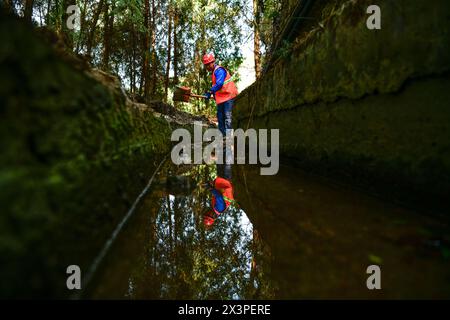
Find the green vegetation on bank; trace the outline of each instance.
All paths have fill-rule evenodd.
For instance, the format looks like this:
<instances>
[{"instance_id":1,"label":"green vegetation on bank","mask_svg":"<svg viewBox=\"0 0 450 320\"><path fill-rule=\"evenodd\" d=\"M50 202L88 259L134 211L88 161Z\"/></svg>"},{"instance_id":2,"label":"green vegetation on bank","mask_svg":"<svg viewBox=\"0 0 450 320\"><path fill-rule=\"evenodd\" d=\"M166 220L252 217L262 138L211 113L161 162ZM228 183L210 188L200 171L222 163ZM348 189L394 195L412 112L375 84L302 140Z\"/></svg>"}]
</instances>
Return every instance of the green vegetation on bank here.
<instances>
[{"instance_id":1,"label":"green vegetation on bank","mask_svg":"<svg viewBox=\"0 0 450 320\"><path fill-rule=\"evenodd\" d=\"M89 70L77 69L60 58L51 47L36 35L34 30L14 17L2 14L0 18L0 110L0 136L1 142L0 167L0 253L2 281L0 288L0 296L41 295L51 296L65 291L65 268L75 261L66 261L65 252L79 253L77 262L86 268L111 232L115 224L121 218L144 184L155 165L170 148L170 130L166 121L155 117L151 111L138 110L127 104L126 98L120 91L112 89L89 76Z\"/></svg>"}]
</instances>

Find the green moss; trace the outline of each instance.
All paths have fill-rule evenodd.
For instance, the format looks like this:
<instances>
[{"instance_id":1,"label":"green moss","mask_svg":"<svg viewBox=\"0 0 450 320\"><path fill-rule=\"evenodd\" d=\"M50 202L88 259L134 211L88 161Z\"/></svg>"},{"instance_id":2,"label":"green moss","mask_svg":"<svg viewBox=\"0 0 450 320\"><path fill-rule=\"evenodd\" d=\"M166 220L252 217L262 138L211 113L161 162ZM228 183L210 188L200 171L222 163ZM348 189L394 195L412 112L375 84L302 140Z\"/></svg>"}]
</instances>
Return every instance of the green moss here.
<instances>
[{"instance_id":1,"label":"green moss","mask_svg":"<svg viewBox=\"0 0 450 320\"><path fill-rule=\"evenodd\" d=\"M305 104L321 102L331 103L341 98L358 99L369 94L378 93L391 93L400 90L407 80L428 75L442 74L450 70L450 54L449 56L450 30L449 20L450 5L448 1L441 0L431 6L424 0L409 4L397 4L391 1L383 1L378 4L382 9L382 30L368 30L366 26L366 8L373 3L366 1L348 1L333 10L330 16L324 18L323 27L318 27L297 40L287 58L279 60L264 76L241 94L237 101L235 117L240 118L247 117L253 108L253 115L262 115L268 112L286 109ZM253 99L245 100L246 95Z\"/></svg>"},{"instance_id":2,"label":"green moss","mask_svg":"<svg viewBox=\"0 0 450 320\"><path fill-rule=\"evenodd\" d=\"M450 194L450 128L449 97L450 43L450 2L442 0L438 1L431 7L427 1L419 1L412 4L383 1L377 4L382 8L382 30L370 30L366 29L366 9L372 2L365 1L348 1L334 9L317 28L297 40L288 58L279 60L266 74L238 96L233 114L236 127L246 128L250 118L250 127L280 129L281 154L286 157L293 158L309 169L326 174L335 174L355 180L385 193L394 193L413 201L420 200L443 211L449 207L448 199Z\"/></svg>"},{"instance_id":3,"label":"green moss","mask_svg":"<svg viewBox=\"0 0 450 320\"><path fill-rule=\"evenodd\" d=\"M280 154L284 157L293 159L307 169L322 174L335 176L341 179L347 179L352 183L361 185L365 188L414 205L418 208L446 213L449 205L450 183L450 148L449 144L450 128L450 115L448 111L450 76L418 80L407 84L400 93L373 95L357 100L343 99L330 104L320 103L303 106L279 112L275 112L252 118L250 128L272 128L280 130ZM235 126L246 128L249 119L241 119Z\"/></svg>"},{"instance_id":4,"label":"green moss","mask_svg":"<svg viewBox=\"0 0 450 320\"><path fill-rule=\"evenodd\" d=\"M60 297L70 294L65 287L65 268L70 264L79 264L85 272L93 258L143 186L155 165L170 148L170 129L165 121L154 117L151 112L140 112L127 108L123 94L110 89L63 61L26 26L14 18L2 16L0 20L0 104L0 140L2 151L0 155L0 201L2 208L0 219L0 263L3 280L0 286L0 297L36 296L45 297Z\"/></svg>"}]
</instances>

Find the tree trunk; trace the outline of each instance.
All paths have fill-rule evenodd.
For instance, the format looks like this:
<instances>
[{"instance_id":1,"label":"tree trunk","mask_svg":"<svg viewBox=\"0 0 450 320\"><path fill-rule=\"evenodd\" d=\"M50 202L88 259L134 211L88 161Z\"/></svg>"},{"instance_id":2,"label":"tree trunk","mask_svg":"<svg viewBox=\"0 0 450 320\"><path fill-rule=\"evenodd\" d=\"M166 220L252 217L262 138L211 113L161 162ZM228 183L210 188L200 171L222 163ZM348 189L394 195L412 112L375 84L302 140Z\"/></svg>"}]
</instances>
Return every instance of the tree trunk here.
<instances>
[{"instance_id":1,"label":"tree trunk","mask_svg":"<svg viewBox=\"0 0 450 320\"><path fill-rule=\"evenodd\" d=\"M144 39L144 54L141 79L141 84L144 83L144 98L147 103L149 96L150 89L149 74L148 76L149 70L149 58L150 40L149 29L150 9L150 5L149 0L145 0L144 25L145 34Z\"/></svg>"},{"instance_id":2,"label":"tree trunk","mask_svg":"<svg viewBox=\"0 0 450 320\"><path fill-rule=\"evenodd\" d=\"M31 23L32 22L32 18L33 8L34 0L27 0L25 1L24 18L26 21Z\"/></svg>"},{"instance_id":3,"label":"tree trunk","mask_svg":"<svg viewBox=\"0 0 450 320\"><path fill-rule=\"evenodd\" d=\"M156 16L157 12L155 4L155 0L152 0L152 12L151 41L152 64L152 72L151 93L151 97L155 97L156 93L157 81L157 65L156 44Z\"/></svg>"},{"instance_id":4,"label":"tree trunk","mask_svg":"<svg viewBox=\"0 0 450 320\"><path fill-rule=\"evenodd\" d=\"M100 1L95 12L94 11L94 15L90 28L87 41L87 51L86 53L89 59L92 53L92 49L96 28L96 26L104 5L104 0L100 0Z\"/></svg>"},{"instance_id":5,"label":"tree trunk","mask_svg":"<svg viewBox=\"0 0 450 320\"><path fill-rule=\"evenodd\" d=\"M50 18L51 4L51 0L49 0L47 2L47 6L46 19L45 19L46 21L46 25L49 26L50 24Z\"/></svg>"},{"instance_id":6,"label":"tree trunk","mask_svg":"<svg viewBox=\"0 0 450 320\"><path fill-rule=\"evenodd\" d=\"M133 23L132 30L132 52L131 71L131 77L130 82L131 80L131 89L133 94L135 94L136 90L136 33L134 24Z\"/></svg>"},{"instance_id":7,"label":"tree trunk","mask_svg":"<svg viewBox=\"0 0 450 320\"><path fill-rule=\"evenodd\" d=\"M60 30L64 41L67 46L72 50L74 45L72 36L73 30L69 30L67 26L67 21L69 17L69 15L67 12L67 8L72 5L76 5L76 0L63 0L63 6L62 11L63 9L62 15L61 26L61 30Z\"/></svg>"},{"instance_id":8,"label":"tree trunk","mask_svg":"<svg viewBox=\"0 0 450 320\"><path fill-rule=\"evenodd\" d=\"M52 12L51 21L52 26L55 31L59 32L61 27L61 19L59 18L61 15L60 5L60 1L58 0L56 0L51 11Z\"/></svg>"},{"instance_id":9,"label":"tree trunk","mask_svg":"<svg viewBox=\"0 0 450 320\"><path fill-rule=\"evenodd\" d=\"M260 24L260 11L259 0L253 0L253 7L254 21L253 25L254 27L254 54L255 70L255 74L256 78L259 78L261 74L261 62L260 41L260 34L259 30Z\"/></svg>"},{"instance_id":10,"label":"tree trunk","mask_svg":"<svg viewBox=\"0 0 450 320\"><path fill-rule=\"evenodd\" d=\"M172 14L170 6L169 5L168 14L168 38L167 59L165 84L164 89L165 87L165 100L167 103L168 99L168 92L170 73L171 50L172 45L171 41L172 37Z\"/></svg>"},{"instance_id":11,"label":"tree trunk","mask_svg":"<svg viewBox=\"0 0 450 320\"><path fill-rule=\"evenodd\" d=\"M75 52L78 53L79 53L83 45L83 35L88 31L85 31L86 21L86 14L87 10L88 0L85 0L84 3L83 10L82 8L80 19L80 31Z\"/></svg>"},{"instance_id":12,"label":"tree trunk","mask_svg":"<svg viewBox=\"0 0 450 320\"><path fill-rule=\"evenodd\" d=\"M174 54L173 58L174 78L174 85L178 85L178 60L179 56L178 47L178 43L177 30L179 19L178 13L176 10L174 13L173 38L173 42Z\"/></svg>"},{"instance_id":13,"label":"tree trunk","mask_svg":"<svg viewBox=\"0 0 450 320\"><path fill-rule=\"evenodd\" d=\"M113 30L114 20L114 16L115 2L113 1L110 9L108 3L106 3L106 7L104 13L104 37L102 67L104 71L109 71L109 64L111 49L111 42Z\"/></svg>"}]
</instances>

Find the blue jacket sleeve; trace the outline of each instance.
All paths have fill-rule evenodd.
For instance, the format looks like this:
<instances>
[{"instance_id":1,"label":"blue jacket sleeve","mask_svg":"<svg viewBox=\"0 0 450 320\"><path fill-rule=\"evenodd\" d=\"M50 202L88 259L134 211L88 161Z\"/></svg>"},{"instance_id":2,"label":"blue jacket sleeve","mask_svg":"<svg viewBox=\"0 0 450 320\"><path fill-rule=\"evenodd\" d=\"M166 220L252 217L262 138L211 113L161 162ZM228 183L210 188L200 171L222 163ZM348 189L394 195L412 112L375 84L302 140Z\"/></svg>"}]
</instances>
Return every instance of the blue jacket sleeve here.
<instances>
[{"instance_id":1,"label":"blue jacket sleeve","mask_svg":"<svg viewBox=\"0 0 450 320\"><path fill-rule=\"evenodd\" d=\"M226 72L224 68L218 68L215 72L214 74L216 78L216 84L209 90L211 91L214 93L215 93L222 88L223 85L226 77Z\"/></svg>"},{"instance_id":2,"label":"blue jacket sleeve","mask_svg":"<svg viewBox=\"0 0 450 320\"><path fill-rule=\"evenodd\" d=\"M223 212L226 208L225 200L224 200L223 196L218 190L214 189L213 188L212 192L215 197L216 201L215 204L215 208L219 213Z\"/></svg>"}]
</instances>

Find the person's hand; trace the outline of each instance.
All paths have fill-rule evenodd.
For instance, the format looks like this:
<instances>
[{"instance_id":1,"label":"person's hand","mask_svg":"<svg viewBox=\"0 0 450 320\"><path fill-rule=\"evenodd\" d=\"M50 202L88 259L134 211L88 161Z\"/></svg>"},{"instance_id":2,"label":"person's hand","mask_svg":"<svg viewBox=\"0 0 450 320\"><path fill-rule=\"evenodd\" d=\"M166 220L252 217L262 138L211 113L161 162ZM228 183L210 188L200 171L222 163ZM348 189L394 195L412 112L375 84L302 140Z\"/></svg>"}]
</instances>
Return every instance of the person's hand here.
<instances>
[{"instance_id":1,"label":"person's hand","mask_svg":"<svg viewBox=\"0 0 450 320\"><path fill-rule=\"evenodd\" d=\"M207 101L209 100L211 96L211 92L209 91L207 92L205 92L204 95L205 96Z\"/></svg>"},{"instance_id":2,"label":"person's hand","mask_svg":"<svg viewBox=\"0 0 450 320\"><path fill-rule=\"evenodd\" d=\"M202 186L207 189L212 189L213 187L213 186L212 182L206 182L208 183L203 183Z\"/></svg>"}]
</instances>

